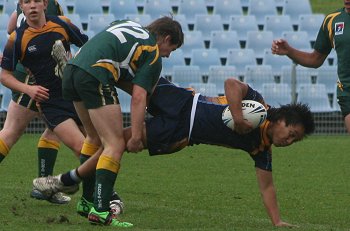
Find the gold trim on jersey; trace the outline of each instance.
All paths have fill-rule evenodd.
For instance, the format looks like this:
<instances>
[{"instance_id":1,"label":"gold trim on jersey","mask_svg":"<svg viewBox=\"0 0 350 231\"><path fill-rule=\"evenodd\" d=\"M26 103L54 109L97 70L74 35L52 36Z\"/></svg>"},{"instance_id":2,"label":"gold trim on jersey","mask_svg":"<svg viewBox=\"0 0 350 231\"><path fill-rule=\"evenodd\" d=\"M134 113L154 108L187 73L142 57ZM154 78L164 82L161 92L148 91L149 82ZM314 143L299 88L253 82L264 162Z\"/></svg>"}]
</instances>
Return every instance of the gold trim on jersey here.
<instances>
[{"instance_id":1,"label":"gold trim on jersey","mask_svg":"<svg viewBox=\"0 0 350 231\"><path fill-rule=\"evenodd\" d=\"M329 40L331 41L333 41L334 35L333 31L332 30L332 25L334 18L340 14L341 14L341 12L338 12L334 13L327 15L322 26L324 31L325 27L326 26L327 26L329 36ZM332 42L331 46L332 46L333 49L334 47L334 43ZM327 20L330 18L329 22L328 20L328 23ZM327 25L326 25L326 21L327 23Z\"/></svg>"},{"instance_id":2,"label":"gold trim on jersey","mask_svg":"<svg viewBox=\"0 0 350 231\"><path fill-rule=\"evenodd\" d=\"M69 41L69 37L67 33L63 27L59 24L56 23L52 21L48 21L46 25L42 28L38 29L35 29L30 27L24 31L24 33L21 42L21 56L20 60L23 60L25 55L25 52L30 41L34 38L43 34L50 32L55 32L59 33L63 36L66 41ZM62 16L60 18L62 17L62 19L67 17Z\"/></svg>"},{"instance_id":3,"label":"gold trim on jersey","mask_svg":"<svg viewBox=\"0 0 350 231\"><path fill-rule=\"evenodd\" d=\"M255 155L260 152L264 151L268 146L271 153L271 144L269 139L267 135L267 129L270 123L271 122L266 120L261 126L260 124L261 141L261 143L258 148L257 148L250 153L250 154Z\"/></svg>"},{"instance_id":4,"label":"gold trim on jersey","mask_svg":"<svg viewBox=\"0 0 350 231\"><path fill-rule=\"evenodd\" d=\"M110 72L111 72L115 81L118 81L119 77L119 71L117 67L116 69L116 65L112 64L115 63L114 61L110 60L100 60L95 64L91 66L94 67L101 67L106 69Z\"/></svg>"},{"instance_id":5,"label":"gold trim on jersey","mask_svg":"<svg viewBox=\"0 0 350 231\"><path fill-rule=\"evenodd\" d=\"M143 51L147 51L151 53L151 52L156 51L156 53L155 57L151 63L149 64L151 65L155 63L158 60L159 56L159 50L158 45L151 46L147 45L141 45L143 46L138 46L136 49L132 59L130 63L130 67L131 66L133 70L136 70L136 66L134 62L138 61L138 60L141 55Z\"/></svg>"}]
</instances>

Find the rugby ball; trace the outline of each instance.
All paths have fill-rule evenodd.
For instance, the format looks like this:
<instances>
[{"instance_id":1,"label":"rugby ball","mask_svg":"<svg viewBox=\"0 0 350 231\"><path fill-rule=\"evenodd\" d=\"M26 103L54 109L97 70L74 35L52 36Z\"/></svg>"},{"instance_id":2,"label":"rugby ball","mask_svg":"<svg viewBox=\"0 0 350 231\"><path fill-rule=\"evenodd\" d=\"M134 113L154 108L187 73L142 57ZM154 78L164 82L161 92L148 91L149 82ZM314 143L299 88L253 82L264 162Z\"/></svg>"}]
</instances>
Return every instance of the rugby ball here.
<instances>
[{"instance_id":1,"label":"rugby ball","mask_svg":"<svg viewBox=\"0 0 350 231\"><path fill-rule=\"evenodd\" d=\"M254 129L258 127L266 120L267 114L266 108L260 103L256 101L250 100L243 100L242 103L242 110L244 119L252 123L252 125ZM222 114L222 120L224 124L228 127L232 129L234 129L234 121L231 114L230 110L228 105L224 110Z\"/></svg>"}]
</instances>

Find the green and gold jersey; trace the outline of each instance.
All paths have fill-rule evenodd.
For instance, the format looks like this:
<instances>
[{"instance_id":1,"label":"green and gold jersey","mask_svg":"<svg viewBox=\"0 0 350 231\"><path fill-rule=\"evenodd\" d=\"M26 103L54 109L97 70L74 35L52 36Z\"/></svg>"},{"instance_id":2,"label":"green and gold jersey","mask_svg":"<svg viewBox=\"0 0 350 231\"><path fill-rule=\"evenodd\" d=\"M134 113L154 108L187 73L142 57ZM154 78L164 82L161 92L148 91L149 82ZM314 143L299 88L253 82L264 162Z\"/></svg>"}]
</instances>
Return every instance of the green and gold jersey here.
<instances>
[{"instance_id":1,"label":"green and gold jersey","mask_svg":"<svg viewBox=\"0 0 350 231\"><path fill-rule=\"evenodd\" d=\"M144 28L140 25L131 21L115 21L101 32L96 35L87 42L77 53L74 58L68 62L84 70L104 84L108 84L109 80L113 79L116 83L118 80L129 81L145 89L150 94L158 79L162 68L161 59L155 36L151 34Z\"/></svg>"},{"instance_id":2,"label":"green and gold jersey","mask_svg":"<svg viewBox=\"0 0 350 231\"><path fill-rule=\"evenodd\" d=\"M338 62L338 77L340 82L338 92L338 96L350 96L350 14L346 13L344 8L343 8L327 15L324 20L319 31L314 48L314 49L323 54L329 54L329 53L333 47L336 51Z\"/></svg>"}]
</instances>

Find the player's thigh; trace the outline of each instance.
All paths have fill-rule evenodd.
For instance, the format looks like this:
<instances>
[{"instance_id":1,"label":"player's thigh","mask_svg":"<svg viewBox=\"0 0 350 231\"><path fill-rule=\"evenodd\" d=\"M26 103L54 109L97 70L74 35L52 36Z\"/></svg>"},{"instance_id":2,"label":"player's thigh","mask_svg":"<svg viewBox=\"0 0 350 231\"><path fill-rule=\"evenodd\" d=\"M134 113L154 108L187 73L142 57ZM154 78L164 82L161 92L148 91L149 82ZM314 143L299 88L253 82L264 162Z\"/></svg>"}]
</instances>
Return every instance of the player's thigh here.
<instances>
[{"instance_id":1,"label":"player's thigh","mask_svg":"<svg viewBox=\"0 0 350 231\"><path fill-rule=\"evenodd\" d=\"M349 114L347 115L346 115L344 119L346 128L348 133L350 133L350 114Z\"/></svg>"},{"instance_id":2,"label":"player's thigh","mask_svg":"<svg viewBox=\"0 0 350 231\"><path fill-rule=\"evenodd\" d=\"M42 132L41 138L46 139L52 141L60 142L60 140L53 131L47 128L46 128L43 133Z\"/></svg>"},{"instance_id":3,"label":"player's thigh","mask_svg":"<svg viewBox=\"0 0 350 231\"><path fill-rule=\"evenodd\" d=\"M16 103L12 100L11 99L8 109L6 119L4 123L4 126L0 133L0 138L11 148L14 143L16 143L20 136L22 135L30 121L38 115L37 112L31 110Z\"/></svg>"}]
</instances>

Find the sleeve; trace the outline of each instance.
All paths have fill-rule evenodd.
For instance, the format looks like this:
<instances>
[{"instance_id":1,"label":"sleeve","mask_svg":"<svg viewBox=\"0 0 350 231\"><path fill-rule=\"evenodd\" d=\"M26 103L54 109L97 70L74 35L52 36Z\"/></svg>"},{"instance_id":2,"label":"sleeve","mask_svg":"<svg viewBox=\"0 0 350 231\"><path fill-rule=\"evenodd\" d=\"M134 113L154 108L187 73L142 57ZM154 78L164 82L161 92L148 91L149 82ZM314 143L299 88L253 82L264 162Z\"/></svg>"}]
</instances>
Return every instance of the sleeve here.
<instances>
[{"instance_id":1,"label":"sleeve","mask_svg":"<svg viewBox=\"0 0 350 231\"><path fill-rule=\"evenodd\" d=\"M67 31L70 39L69 43L70 42L74 44L79 47L83 46L88 40L88 36L82 32L79 28L70 21L70 19L64 16L59 16L59 17L67 26Z\"/></svg>"},{"instance_id":2,"label":"sleeve","mask_svg":"<svg viewBox=\"0 0 350 231\"><path fill-rule=\"evenodd\" d=\"M140 62L140 65L135 74L135 78L131 81L135 84L143 88L150 94L152 93L153 89L157 82L160 76L161 70L162 69L161 58L158 53L158 47L156 50L148 54L146 52L142 65Z\"/></svg>"},{"instance_id":3,"label":"sleeve","mask_svg":"<svg viewBox=\"0 0 350 231\"><path fill-rule=\"evenodd\" d=\"M268 171L272 171L272 156L271 151L267 150L263 150L265 151L258 152L258 153L254 155L250 154L251 158L255 161L255 167L260 168L260 169Z\"/></svg>"},{"instance_id":4,"label":"sleeve","mask_svg":"<svg viewBox=\"0 0 350 231\"><path fill-rule=\"evenodd\" d=\"M331 21L329 17L326 17L323 22L320 28L314 45L314 49L319 52L323 54L329 54L332 48L332 41L330 37L331 36L333 37L333 33L331 30L331 35L329 30L330 28L332 31L332 19Z\"/></svg>"},{"instance_id":5,"label":"sleeve","mask_svg":"<svg viewBox=\"0 0 350 231\"><path fill-rule=\"evenodd\" d=\"M1 68L2 68L8 71L14 71L16 66L18 62L18 58L19 56L17 52L16 51L15 42L16 36L16 32L12 32L5 46L3 53L3 57L1 63Z\"/></svg>"}]
</instances>

